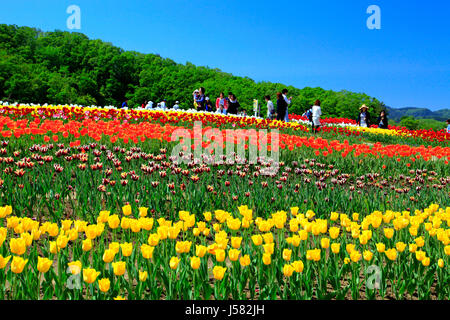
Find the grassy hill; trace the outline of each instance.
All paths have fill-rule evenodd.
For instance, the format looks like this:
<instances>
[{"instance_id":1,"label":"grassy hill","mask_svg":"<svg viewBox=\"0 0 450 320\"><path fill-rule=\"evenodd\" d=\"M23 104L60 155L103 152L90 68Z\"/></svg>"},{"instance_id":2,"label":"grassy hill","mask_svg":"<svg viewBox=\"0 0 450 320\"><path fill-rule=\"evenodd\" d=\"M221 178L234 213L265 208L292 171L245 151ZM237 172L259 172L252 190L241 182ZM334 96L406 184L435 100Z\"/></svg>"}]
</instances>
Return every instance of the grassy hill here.
<instances>
[{"instance_id":1,"label":"grassy hill","mask_svg":"<svg viewBox=\"0 0 450 320\"><path fill-rule=\"evenodd\" d=\"M147 100L158 102L165 98L171 107L178 99L182 108L192 108L192 91L201 86L206 88L206 93L214 103L220 92L234 92L242 106L252 115L253 98L260 100L261 114L266 115L265 95L270 95L275 103L276 93L287 87L293 100L289 113L301 114L319 98L322 102L324 116L353 118L357 118L359 107L363 104L369 105L375 114L384 106L379 100L364 93L357 93L344 90L338 92L319 88L306 87L301 89L279 83L257 82L247 77L238 77L220 70L207 67L196 66L191 63L181 64L155 54L142 54L138 52L124 50L102 40L92 40L83 34L58 31L46 32L33 28L0 24L0 100L12 102L18 101L26 103L71 103L83 105L120 105L127 98L131 107L139 106Z\"/></svg>"},{"instance_id":2,"label":"grassy hill","mask_svg":"<svg viewBox=\"0 0 450 320\"><path fill-rule=\"evenodd\" d=\"M436 111L432 111L426 108L412 108L414 107L398 108L399 109L387 107L389 114L389 118L394 119L392 120L399 121L403 117L410 116L415 118L428 119L433 119L437 121L445 122L448 119L450 119L450 109L444 109Z\"/></svg>"}]
</instances>

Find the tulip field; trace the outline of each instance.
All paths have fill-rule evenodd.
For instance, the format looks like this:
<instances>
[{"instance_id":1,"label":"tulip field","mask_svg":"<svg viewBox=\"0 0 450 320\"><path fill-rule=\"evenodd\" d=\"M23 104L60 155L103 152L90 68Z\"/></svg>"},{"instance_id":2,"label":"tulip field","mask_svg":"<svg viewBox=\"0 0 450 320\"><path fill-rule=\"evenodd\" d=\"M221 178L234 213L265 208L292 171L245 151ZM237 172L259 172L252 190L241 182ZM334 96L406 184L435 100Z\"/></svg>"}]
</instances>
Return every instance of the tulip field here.
<instances>
[{"instance_id":1,"label":"tulip field","mask_svg":"<svg viewBox=\"0 0 450 320\"><path fill-rule=\"evenodd\" d=\"M444 131L420 130L392 127L388 130L355 127L350 119L324 119L322 128L315 135L304 119L292 115L289 123L254 118L182 111L128 110L71 106L34 106L17 104L0 106L0 299L13 300L85 299L94 300L175 300L247 300L376 299L421 300L449 298L450 228L450 135ZM274 166L268 157L259 157L254 163L233 152L231 160L223 154L212 164L213 152L202 153L202 161L194 161L193 153L243 144L246 157L253 147L261 152L261 143L250 138L254 132L268 141L268 154L279 151L279 166L268 175L265 170ZM185 161L176 163L173 150L180 144L172 136L181 129L193 137L198 123L202 133L215 128L225 139L194 140L175 153ZM242 132L247 138L235 139L229 132Z\"/></svg>"}]
</instances>

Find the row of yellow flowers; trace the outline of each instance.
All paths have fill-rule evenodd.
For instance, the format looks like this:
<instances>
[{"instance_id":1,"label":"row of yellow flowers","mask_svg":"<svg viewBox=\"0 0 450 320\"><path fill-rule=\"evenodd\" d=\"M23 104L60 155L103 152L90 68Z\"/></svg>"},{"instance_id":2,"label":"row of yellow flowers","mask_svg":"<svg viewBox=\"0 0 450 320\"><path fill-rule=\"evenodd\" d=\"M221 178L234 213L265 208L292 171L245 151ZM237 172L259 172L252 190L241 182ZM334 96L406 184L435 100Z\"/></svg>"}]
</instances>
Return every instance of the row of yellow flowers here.
<instances>
[{"instance_id":1,"label":"row of yellow flowers","mask_svg":"<svg viewBox=\"0 0 450 320\"><path fill-rule=\"evenodd\" d=\"M147 208L141 208L134 215L130 205L125 205L120 215L105 211L100 212L95 223L79 220L69 220L40 222L31 218L12 215L12 207L0 207L0 270L0 280L6 284L0 292L3 297L35 299L54 297L62 299L75 298L110 298L125 295L132 299L149 298L209 298L212 294L216 298L281 297L305 298L344 297L348 289L356 299L365 280L360 278L360 271L371 265L377 266L384 274L379 290L366 287L366 298L383 297L389 294L401 297L409 290L425 299L433 286L438 286L441 297L448 298L448 257L450 253L449 229L450 209L432 205L424 210L412 212L376 211L362 218L358 213L349 214L332 212L327 219L317 219L312 210L300 214L297 208L273 213L269 219L255 218L250 208L241 205L238 215L222 210L204 213L201 220L189 212L179 211L179 221L171 221L164 218L149 217ZM70 278L81 274L86 286L73 291L65 285ZM349 287L342 284L347 276L351 279ZM415 276L426 280L414 282ZM215 279L214 286L210 285L210 279ZM332 292L327 288L330 284L333 288Z\"/></svg>"}]
</instances>

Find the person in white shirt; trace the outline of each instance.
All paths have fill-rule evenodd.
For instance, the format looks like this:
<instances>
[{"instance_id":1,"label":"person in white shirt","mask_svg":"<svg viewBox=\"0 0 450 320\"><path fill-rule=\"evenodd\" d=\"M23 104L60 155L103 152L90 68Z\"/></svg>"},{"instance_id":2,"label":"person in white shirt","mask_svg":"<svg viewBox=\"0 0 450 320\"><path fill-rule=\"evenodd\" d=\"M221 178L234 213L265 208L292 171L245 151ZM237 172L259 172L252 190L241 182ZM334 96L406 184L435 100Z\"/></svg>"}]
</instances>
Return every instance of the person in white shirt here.
<instances>
[{"instance_id":1,"label":"person in white shirt","mask_svg":"<svg viewBox=\"0 0 450 320\"><path fill-rule=\"evenodd\" d=\"M269 95L265 96L265 98L267 104L267 118L271 120L273 120L274 119L275 111L274 105L272 101L271 100Z\"/></svg>"},{"instance_id":2,"label":"person in white shirt","mask_svg":"<svg viewBox=\"0 0 450 320\"><path fill-rule=\"evenodd\" d=\"M147 105L146 105L145 109L152 109L153 108L153 104L155 104L151 101L148 101Z\"/></svg>"},{"instance_id":3,"label":"person in white shirt","mask_svg":"<svg viewBox=\"0 0 450 320\"><path fill-rule=\"evenodd\" d=\"M288 109L288 108L292 101L292 97L288 98L287 97L288 91L287 89L283 89L282 92L283 97L286 102L288 106L286 110L285 121L285 122L289 122Z\"/></svg>"},{"instance_id":4,"label":"person in white shirt","mask_svg":"<svg viewBox=\"0 0 450 320\"><path fill-rule=\"evenodd\" d=\"M164 110L166 110L166 99L163 99L162 103L161 101L161 108Z\"/></svg>"},{"instance_id":5,"label":"person in white shirt","mask_svg":"<svg viewBox=\"0 0 450 320\"><path fill-rule=\"evenodd\" d=\"M320 117L322 114L320 104L321 104L320 100L316 100L314 105L312 108L312 129L315 134L317 132L317 128L321 126Z\"/></svg>"},{"instance_id":6,"label":"person in white shirt","mask_svg":"<svg viewBox=\"0 0 450 320\"><path fill-rule=\"evenodd\" d=\"M178 110L179 108L179 101L176 101L174 106L173 107L174 110Z\"/></svg>"}]
</instances>

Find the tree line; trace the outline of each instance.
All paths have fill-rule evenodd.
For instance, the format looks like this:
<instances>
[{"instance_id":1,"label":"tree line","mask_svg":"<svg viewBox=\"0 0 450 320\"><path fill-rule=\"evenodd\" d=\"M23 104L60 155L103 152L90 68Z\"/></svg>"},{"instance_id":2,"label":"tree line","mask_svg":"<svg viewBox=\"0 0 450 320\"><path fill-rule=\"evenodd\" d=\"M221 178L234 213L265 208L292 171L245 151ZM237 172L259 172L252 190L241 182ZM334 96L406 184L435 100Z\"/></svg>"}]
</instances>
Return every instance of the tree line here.
<instances>
[{"instance_id":1,"label":"tree line","mask_svg":"<svg viewBox=\"0 0 450 320\"><path fill-rule=\"evenodd\" d=\"M165 98L170 106L176 101L180 101L180 108L192 108L192 93L195 88L203 87L207 90L206 94L214 101L220 92L233 92L248 114L253 114L253 99L259 99L262 116L266 111L264 96L269 95L276 101L276 93L287 87L293 99L288 113L303 114L317 99L321 99L323 116L334 117L356 118L360 105L365 104L371 107L371 113L375 114L385 107L382 102L364 93L357 93L344 90L339 92L318 88L305 87L301 89L279 83L257 82L247 77L240 77L211 68L195 65L191 63L181 64L155 54L144 54L133 51L126 51L102 40L91 40L84 34L59 31L45 32L34 28L0 24L0 99L8 102L96 105L100 106L109 105L119 106L126 98L130 107L139 106L147 100L158 102Z\"/></svg>"}]
</instances>

